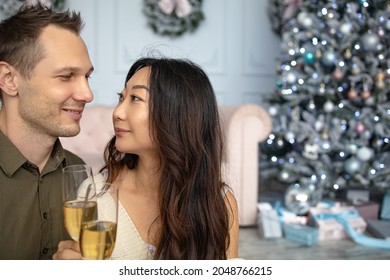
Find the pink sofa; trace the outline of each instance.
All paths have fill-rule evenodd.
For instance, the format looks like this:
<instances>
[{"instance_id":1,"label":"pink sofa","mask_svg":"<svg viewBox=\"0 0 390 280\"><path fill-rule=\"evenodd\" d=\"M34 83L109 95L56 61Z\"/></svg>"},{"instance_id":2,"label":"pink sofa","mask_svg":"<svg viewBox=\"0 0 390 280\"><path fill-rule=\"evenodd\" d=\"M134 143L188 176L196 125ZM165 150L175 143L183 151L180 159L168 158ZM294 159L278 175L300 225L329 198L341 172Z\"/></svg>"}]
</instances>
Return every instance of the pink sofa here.
<instances>
[{"instance_id":1,"label":"pink sofa","mask_svg":"<svg viewBox=\"0 0 390 280\"><path fill-rule=\"evenodd\" d=\"M235 106L224 106L220 107L220 112L222 124L224 130L227 152L223 168L224 176L226 181L232 188L237 198L239 210L239 222L240 226L256 225L257 208L259 184L259 143L267 138L271 130L272 123L267 111L259 105L249 104ZM75 137L67 138L60 138L63 146L81 157L92 166L96 173L103 164L103 151L109 139L113 136L112 117L113 107L100 105L86 107L81 120L81 133Z\"/></svg>"}]
</instances>

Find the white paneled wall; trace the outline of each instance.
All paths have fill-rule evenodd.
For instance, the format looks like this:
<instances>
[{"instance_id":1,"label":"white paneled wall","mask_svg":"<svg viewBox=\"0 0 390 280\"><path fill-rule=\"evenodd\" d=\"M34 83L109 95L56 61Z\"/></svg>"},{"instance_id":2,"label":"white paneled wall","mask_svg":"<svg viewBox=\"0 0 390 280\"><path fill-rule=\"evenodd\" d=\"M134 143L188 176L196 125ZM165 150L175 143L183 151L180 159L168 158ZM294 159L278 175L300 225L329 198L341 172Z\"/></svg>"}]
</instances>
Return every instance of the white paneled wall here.
<instances>
[{"instance_id":1,"label":"white paneled wall","mask_svg":"<svg viewBox=\"0 0 390 280\"><path fill-rule=\"evenodd\" d=\"M267 0L203 0L203 8L205 19L194 33L186 33L182 37L173 39L156 35L147 25L147 20L142 12L143 0L67 0L68 8L80 11L86 25L82 34L88 47L92 61L96 69L92 76L90 83L95 96L94 104L116 104L117 98L116 93L122 90L127 71L134 60L154 49L168 56L189 58L202 66L209 75L217 96L220 105L231 105L249 103L262 104L263 97L273 92L276 76L276 58L279 52L280 39L272 32L271 27L266 11Z\"/></svg>"}]
</instances>

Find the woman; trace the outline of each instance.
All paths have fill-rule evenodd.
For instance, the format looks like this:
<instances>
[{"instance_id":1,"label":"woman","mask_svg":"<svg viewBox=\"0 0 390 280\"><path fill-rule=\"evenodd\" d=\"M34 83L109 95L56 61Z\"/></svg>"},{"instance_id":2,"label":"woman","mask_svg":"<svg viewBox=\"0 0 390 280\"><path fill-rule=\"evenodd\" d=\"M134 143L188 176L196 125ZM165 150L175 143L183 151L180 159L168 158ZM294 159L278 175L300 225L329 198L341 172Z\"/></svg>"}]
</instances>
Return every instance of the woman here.
<instances>
[{"instance_id":1,"label":"woman","mask_svg":"<svg viewBox=\"0 0 390 280\"><path fill-rule=\"evenodd\" d=\"M232 193L221 178L221 164L223 152L223 138L220 127L217 103L210 81L204 71L197 65L187 60L160 58L144 58L135 62L128 72L124 89L119 95L119 102L113 113L113 120L115 135L108 144L105 153L106 170L108 174L107 181L112 182L119 186L121 207L119 216L117 241L112 257L114 259L224 259L238 257L238 226L237 203ZM54 258L75 258L81 256L70 250L77 246L66 241L61 243Z\"/></svg>"}]
</instances>

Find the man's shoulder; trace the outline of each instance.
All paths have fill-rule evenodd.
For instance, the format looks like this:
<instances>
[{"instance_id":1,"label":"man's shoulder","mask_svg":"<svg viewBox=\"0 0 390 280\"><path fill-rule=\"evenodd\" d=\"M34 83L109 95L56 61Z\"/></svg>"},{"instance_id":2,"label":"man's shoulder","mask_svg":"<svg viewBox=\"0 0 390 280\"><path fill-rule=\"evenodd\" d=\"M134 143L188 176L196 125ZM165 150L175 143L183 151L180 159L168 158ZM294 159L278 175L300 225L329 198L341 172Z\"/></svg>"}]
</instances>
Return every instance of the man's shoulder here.
<instances>
[{"instance_id":1,"label":"man's shoulder","mask_svg":"<svg viewBox=\"0 0 390 280\"><path fill-rule=\"evenodd\" d=\"M73 153L68 150L64 149L65 156L68 165L77 164L84 164L85 162L84 160L77 155Z\"/></svg>"}]
</instances>

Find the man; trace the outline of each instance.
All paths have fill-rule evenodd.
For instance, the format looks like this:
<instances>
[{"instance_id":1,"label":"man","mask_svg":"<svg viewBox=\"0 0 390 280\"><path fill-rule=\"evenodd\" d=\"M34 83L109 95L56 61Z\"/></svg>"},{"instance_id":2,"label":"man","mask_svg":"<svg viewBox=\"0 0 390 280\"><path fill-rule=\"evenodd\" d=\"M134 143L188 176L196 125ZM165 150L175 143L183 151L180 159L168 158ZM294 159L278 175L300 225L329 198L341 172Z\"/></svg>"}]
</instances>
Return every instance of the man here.
<instances>
[{"instance_id":1,"label":"man","mask_svg":"<svg viewBox=\"0 0 390 280\"><path fill-rule=\"evenodd\" d=\"M24 6L14 15L0 23L0 98L2 105L0 112L0 259L51 259L57 248L59 241L69 239L63 223L61 180L61 171L64 166L83 162L80 158L62 148L58 137L68 137L77 135L81 129L79 123L85 104L93 101L93 95L90 89L88 80L93 70L86 45L80 35L83 23L79 13L72 12L56 13L50 9L39 4L34 6Z\"/></svg>"}]
</instances>

